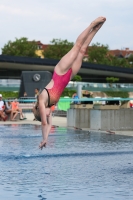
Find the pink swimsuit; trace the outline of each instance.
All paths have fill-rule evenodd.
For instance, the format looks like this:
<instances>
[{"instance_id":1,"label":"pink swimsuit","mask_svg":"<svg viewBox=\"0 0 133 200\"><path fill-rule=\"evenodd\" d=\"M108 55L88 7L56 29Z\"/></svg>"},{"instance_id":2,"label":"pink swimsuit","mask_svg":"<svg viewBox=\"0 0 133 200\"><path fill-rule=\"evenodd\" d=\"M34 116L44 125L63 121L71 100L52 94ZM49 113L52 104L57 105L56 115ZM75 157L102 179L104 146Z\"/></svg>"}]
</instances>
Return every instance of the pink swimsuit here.
<instances>
[{"instance_id":1,"label":"pink swimsuit","mask_svg":"<svg viewBox=\"0 0 133 200\"><path fill-rule=\"evenodd\" d=\"M54 83L53 87L50 89L43 88L48 92L48 107L52 106L52 105L57 103L63 91L67 85L70 80L72 72L72 69L70 69L65 73L67 74L62 75L58 75L54 70L54 73L52 78L54 82Z\"/></svg>"}]
</instances>

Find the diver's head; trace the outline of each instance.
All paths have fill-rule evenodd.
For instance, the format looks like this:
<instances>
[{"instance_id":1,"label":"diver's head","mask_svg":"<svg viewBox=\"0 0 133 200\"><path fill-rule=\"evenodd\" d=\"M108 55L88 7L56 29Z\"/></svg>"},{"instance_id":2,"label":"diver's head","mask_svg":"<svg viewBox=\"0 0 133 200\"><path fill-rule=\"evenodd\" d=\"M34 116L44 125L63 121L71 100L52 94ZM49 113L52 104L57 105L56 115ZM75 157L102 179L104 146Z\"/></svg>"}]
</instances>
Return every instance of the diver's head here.
<instances>
[{"instance_id":1,"label":"diver's head","mask_svg":"<svg viewBox=\"0 0 133 200\"><path fill-rule=\"evenodd\" d=\"M39 110L39 96L41 92L41 90L40 90L37 95L37 102L36 102L34 107L33 110L34 115L35 119L41 122L41 118Z\"/></svg>"},{"instance_id":2,"label":"diver's head","mask_svg":"<svg viewBox=\"0 0 133 200\"><path fill-rule=\"evenodd\" d=\"M36 104L35 107L34 106L33 111L35 119L41 122L41 118L38 106Z\"/></svg>"}]
</instances>

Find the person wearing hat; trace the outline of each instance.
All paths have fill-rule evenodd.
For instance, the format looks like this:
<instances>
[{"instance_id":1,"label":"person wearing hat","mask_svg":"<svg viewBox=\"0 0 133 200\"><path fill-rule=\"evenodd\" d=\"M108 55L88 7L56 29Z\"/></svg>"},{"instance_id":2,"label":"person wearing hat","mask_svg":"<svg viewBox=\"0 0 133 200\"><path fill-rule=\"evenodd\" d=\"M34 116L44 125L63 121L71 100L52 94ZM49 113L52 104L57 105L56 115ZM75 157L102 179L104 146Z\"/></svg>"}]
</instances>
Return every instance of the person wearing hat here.
<instances>
[{"instance_id":1,"label":"person wearing hat","mask_svg":"<svg viewBox=\"0 0 133 200\"><path fill-rule=\"evenodd\" d=\"M0 94L0 118L2 118L4 122L5 121L6 121L8 117L9 116L5 115L4 109L5 111L5 103L2 99L2 94Z\"/></svg>"},{"instance_id":2,"label":"person wearing hat","mask_svg":"<svg viewBox=\"0 0 133 200\"><path fill-rule=\"evenodd\" d=\"M83 95L84 98L91 98L91 95L93 95L93 93L86 90ZM81 103L86 104L93 104L93 101L84 101Z\"/></svg>"}]
</instances>

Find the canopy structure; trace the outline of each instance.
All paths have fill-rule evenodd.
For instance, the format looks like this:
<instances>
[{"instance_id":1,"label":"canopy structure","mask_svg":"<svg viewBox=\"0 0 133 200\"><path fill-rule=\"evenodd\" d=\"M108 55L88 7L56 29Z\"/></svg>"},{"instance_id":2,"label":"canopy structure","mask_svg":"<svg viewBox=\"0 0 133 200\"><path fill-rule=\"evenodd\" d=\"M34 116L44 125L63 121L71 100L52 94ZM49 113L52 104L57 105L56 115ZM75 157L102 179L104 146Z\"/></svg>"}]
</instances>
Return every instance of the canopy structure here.
<instances>
[{"instance_id":1,"label":"canopy structure","mask_svg":"<svg viewBox=\"0 0 133 200\"><path fill-rule=\"evenodd\" d=\"M60 60L50 59L32 58L24 57L10 56L0 55L0 79L20 79L22 71L48 71L53 72L55 66L59 61ZM83 62L82 66L78 74L79 75L81 75L82 79L82 81L87 82L102 83L106 83L106 77L115 77L119 78L119 82L122 83L133 83L133 69L129 68L120 67L104 65L91 63L87 62Z\"/></svg>"}]
</instances>

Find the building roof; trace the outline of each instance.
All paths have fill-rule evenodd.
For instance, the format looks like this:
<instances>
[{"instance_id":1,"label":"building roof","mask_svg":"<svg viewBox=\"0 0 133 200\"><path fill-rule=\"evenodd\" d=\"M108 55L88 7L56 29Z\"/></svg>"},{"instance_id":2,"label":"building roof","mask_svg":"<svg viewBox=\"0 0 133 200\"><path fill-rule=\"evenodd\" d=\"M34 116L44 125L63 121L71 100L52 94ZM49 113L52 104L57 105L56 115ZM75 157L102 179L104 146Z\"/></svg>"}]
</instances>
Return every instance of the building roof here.
<instances>
[{"instance_id":1,"label":"building roof","mask_svg":"<svg viewBox=\"0 0 133 200\"><path fill-rule=\"evenodd\" d=\"M41 48L40 49L44 50L50 45L48 44L44 44L40 42L42 41L36 41L37 45Z\"/></svg>"},{"instance_id":2,"label":"building roof","mask_svg":"<svg viewBox=\"0 0 133 200\"><path fill-rule=\"evenodd\" d=\"M120 49L113 50L109 50L109 54L113 56L120 57L127 58L132 55L133 55L133 50L129 50L129 48L125 48L124 50L118 50Z\"/></svg>"}]
</instances>

